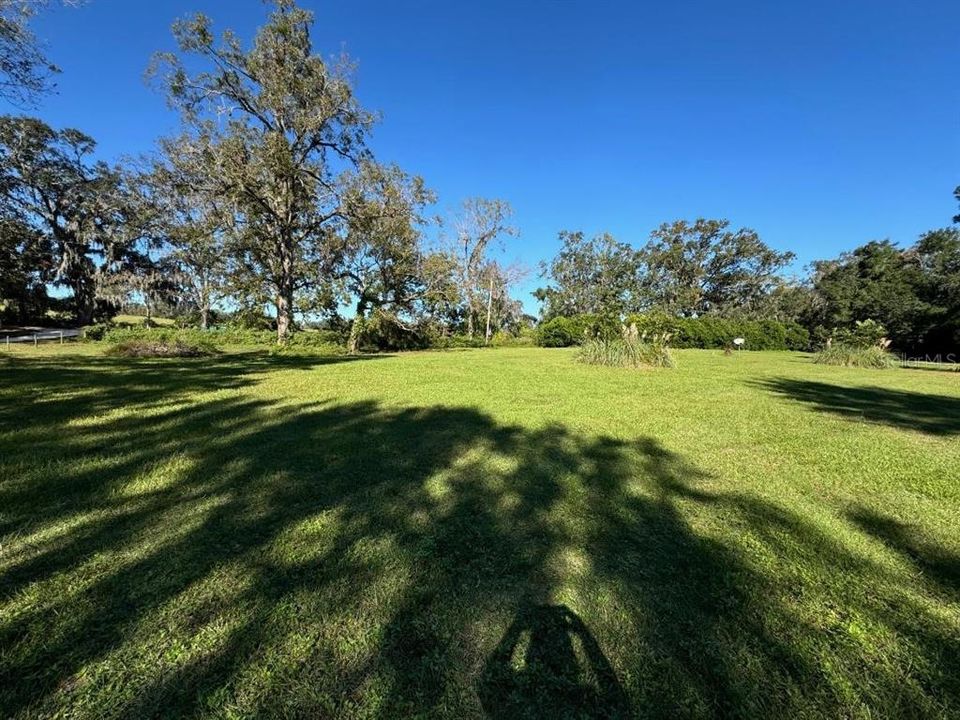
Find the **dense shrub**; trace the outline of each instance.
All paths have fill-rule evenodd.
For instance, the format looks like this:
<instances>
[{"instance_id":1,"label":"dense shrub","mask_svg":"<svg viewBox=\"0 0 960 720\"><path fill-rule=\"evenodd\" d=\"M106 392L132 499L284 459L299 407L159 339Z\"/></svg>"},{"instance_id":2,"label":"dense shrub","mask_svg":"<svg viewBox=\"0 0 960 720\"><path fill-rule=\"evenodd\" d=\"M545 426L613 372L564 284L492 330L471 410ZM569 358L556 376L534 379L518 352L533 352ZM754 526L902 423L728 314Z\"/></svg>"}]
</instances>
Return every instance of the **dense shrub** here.
<instances>
[{"instance_id":1,"label":"dense shrub","mask_svg":"<svg viewBox=\"0 0 960 720\"><path fill-rule=\"evenodd\" d=\"M90 341L102 341L105 337L113 328L109 323L100 323L92 325L83 328L82 333L82 339Z\"/></svg>"},{"instance_id":2,"label":"dense shrub","mask_svg":"<svg viewBox=\"0 0 960 720\"><path fill-rule=\"evenodd\" d=\"M354 320L351 329L351 334L355 339L356 349L362 352L395 351L426 349L431 346L431 337L430 328L425 324L409 324L401 321L393 314L380 310L376 310L366 318Z\"/></svg>"},{"instance_id":3,"label":"dense shrub","mask_svg":"<svg viewBox=\"0 0 960 720\"><path fill-rule=\"evenodd\" d=\"M794 322L784 322L785 336L785 342L787 350L792 350L805 351L810 349L812 345L810 333L806 328L799 324Z\"/></svg>"},{"instance_id":4,"label":"dense shrub","mask_svg":"<svg viewBox=\"0 0 960 720\"><path fill-rule=\"evenodd\" d=\"M678 318L661 313L654 312L628 316L626 326L635 325L641 335L653 336L668 333L672 335L671 346L678 348L718 349L731 346L734 338L741 337L745 340L744 348L754 350L806 350L810 348L810 336L805 328L794 322L736 320L711 316L695 318ZM568 318L558 317L541 324L537 331L537 343L546 347L563 347L582 343L588 335L596 337L601 322L596 316L582 315ZM620 331L617 327L617 333L607 333L613 337Z\"/></svg>"},{"instance_id":5,"label":"dense shrub","mask_svg":"<svg viewBox=\"0 0 960 720\"><path fill-rule=\"evenodd\" d=\"M261 309L253 308L243 308L231 314L227 324L231 327L243 330L276 330L276 320L264 314Z\"/></svg>"},{"instance_id":6,"label":"dense shrub","mask_svg":"<svg viewBox=\"0 0 960 720\"><path fill-rule=\"evenodd\" d=\"M112 343L121 343L132 341L178 342L193 345L268 347L276 346L276 333L268 330L247 330L235 327L222 327L206 330L192 328L178 329L169 327L151 328L140 326L102 328L94 325L97 329L97 339ZM291 348L307 349L317 352L332 353L342 351L342 335L333 331L305 331L293 334L287 344Z\"/></svg>"},{"instance_id":7,"label":"dense shrub","mask_svg":"<svg viewBox=\"0 0 960 720\"><path fill-rule=\"evenodd\" d=\"M490 345L494 347L528 347L536 344L536 333L534 330L525 328L515 334L502 331L495 333L491 339Z\"/></svg>"},{"instance_id":8,"label":"dense shrub","mask_svg":"<svg viewBox=\"0 0 960 720\"><path fill-rule=\"evenodd\" d=\"M106 354L114 356L143 358L148 357L199 357L213 354L217 351L211 344L192 344L177 340L153 340L135 339L120 342L107 349Z\"/></svg>"},{"instance_id":9,"label":"dense shrub","mask_svg":"<svg viewBox=\"0 0 960 720\"><path fill-rule=\"evenodd\" d=\"M809 348L809 333L801 326L792 322L741 320L710 316L695 318L675 318L655 313L628 317L628 322L635 324L641 332L654 333L669 332L673 334L671 346L679 348L717 349L731 346L735 338L744 338L744 350L805 350Z\"/></svg>"},{"instance_id":10,"label":"dense shrub","mask_svg":"<svg viewBox=\"0 0 960 720\"><path fill-rule=\"evenodd\" d=\"M897 358L883 347L876 345L866 347L847 344L837 343L824 348L814 356L814 363L850 367L883 369L897 367L898 363Z\"/></svg>"},{"instance_id":11,"label":"dense shrub","mask_svg":"<svg viewBox=\"0 0 960 720\"><path fill-rule=\"evenodd\" d=\"M596 320L593 315L579 315L571 317L557 317L540 324L536 331L536 343L543 347L567 347L583 343L586 338L587 330Z\"/></svg>"}]
</instances>

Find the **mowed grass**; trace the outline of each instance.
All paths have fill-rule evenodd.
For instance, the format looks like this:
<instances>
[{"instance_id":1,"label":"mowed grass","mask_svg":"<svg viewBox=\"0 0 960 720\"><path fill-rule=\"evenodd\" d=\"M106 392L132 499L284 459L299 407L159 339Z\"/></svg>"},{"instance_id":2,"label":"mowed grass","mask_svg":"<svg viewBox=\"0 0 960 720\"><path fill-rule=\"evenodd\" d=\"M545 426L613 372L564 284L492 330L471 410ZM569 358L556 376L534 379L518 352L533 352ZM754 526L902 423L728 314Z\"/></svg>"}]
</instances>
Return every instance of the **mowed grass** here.
<instances>
[{"instance_id":1,"label":"mowed grass","mask_svg":"<svg viewBox=\"0 0 960 720\"><path fill-rule=\"evenodd\" d=\"M635 371L579 365L568 351L535 349L416 353L358 359L235 353L195 360L130 360L103 357L95 346L23 348L0 357L0 717L482 717L945 717L960 715L960 375L928 370L871 371L818 366L801 354L680 351L676 370Z\"/></svg>"}]
</instances>

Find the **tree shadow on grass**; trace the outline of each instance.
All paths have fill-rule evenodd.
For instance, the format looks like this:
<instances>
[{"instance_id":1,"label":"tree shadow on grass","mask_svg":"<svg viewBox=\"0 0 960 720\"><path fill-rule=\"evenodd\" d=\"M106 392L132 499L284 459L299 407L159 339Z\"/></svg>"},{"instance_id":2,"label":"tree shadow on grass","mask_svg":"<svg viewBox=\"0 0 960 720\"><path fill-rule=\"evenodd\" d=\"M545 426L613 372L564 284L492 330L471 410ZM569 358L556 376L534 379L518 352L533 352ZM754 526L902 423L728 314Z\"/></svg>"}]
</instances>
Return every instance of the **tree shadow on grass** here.
<instances>
[{"instance_id":1,"label":"tree shadow on grass","mask_svg":"<svg viewBox=\"0 0 960 720\"><path fill-rule=\"evenodd\" d=\"M189 380L178 363L157 367L152 392L136 395L137 378L117 379L131 368L123 365L50 376L62 406L35 420L46 432L42 455L16 438L35 437L36 424L6 430L3 463L23 476L0 480L4 552L0 564L0 716L180 717L190 715L337 717L687 717L882 714L930 715L959 707L956 637L901 590L901 581L853 555L811 521L756 497L712 490L709 477L651 437L632 441L577 434L560 425L533 428L505 425L469 407L390 408L371 403L278 405L240 393L189 400L191 390L252 382L241 367ZM904 641L873 658L845 628L850 617ZM138 413L111 415L127 381Z\"/></svg>"},{"instance_id":2,"label":"tree shadow on grass","mask_svg":"<svg viewBox=\"0 0 960 720\"><path fill-rule=\"evenodd\" d=\"M952 593L960 593L960 556L952 553L935 543L923 538L919 526L903 522L866 508L858 508L850 513L850 518L867 533L886 544L910 560L934 583L946 591Z\"/></svg>"},{"instance_id":3,"label":"tree shadow on grass","mask_svg":"<svg viewBox=\"0 0 960 720\"><path fill-rule=\"evenodd\" d=\"M832 413L844 417L874 422L933 435L950 436L960 433L960 398L955 397L879 387L848 387L813 381L783 378L756 383L761 388L811 406L820 411Z\"/></svg>"}]
</instances>

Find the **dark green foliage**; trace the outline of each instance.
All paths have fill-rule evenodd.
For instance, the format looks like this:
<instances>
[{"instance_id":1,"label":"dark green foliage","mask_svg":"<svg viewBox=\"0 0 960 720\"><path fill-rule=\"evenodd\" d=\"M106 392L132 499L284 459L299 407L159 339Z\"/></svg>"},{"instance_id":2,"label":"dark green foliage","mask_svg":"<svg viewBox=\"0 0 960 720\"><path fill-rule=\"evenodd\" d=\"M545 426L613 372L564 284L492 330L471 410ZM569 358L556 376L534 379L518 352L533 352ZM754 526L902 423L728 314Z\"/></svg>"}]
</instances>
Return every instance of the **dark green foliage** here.
<instances>
[{"instance_id":1,"label":"dark green foliage","mask_svg":"<svg viewBox=\"0 0 960 720\"><path fill-rule=\"evenodd\" d=\"M655 313L631 316L627 322L635 324L641 332L654 333L669 332L673 334L671 345L677 348L717 349L732 346L734 338L745 339L743 350L807 350L810 344L809 333L800 325L792 322L739 320L710 316L695 318L675 318Z\"/></svg>"},{"instance_id":2,"label":"dark green foliage","mask_svg":"<svg viewBox=\"0 0 960 720\"><path fill-rule=\"evenodd\" d=\"M562 247L555 259L541 265L542 273L551 283L546 287L537 289L534 295L545 304L544 317L549 319L553 317L608 313L618 317L643 307L642 260L640 253L629 245L618 241L607 232L589 239L582 232L560 231Z\"/></svg>"},{"instance_id":3,"label":"dark green foliage","mask_svg":"<svg viewBox=\"0 0 960 720\"><path fill-rule=\"evenodd\" d=\"M956 352L960 343L960 231L949 228L926 233L914 247L901 250L889 241L867 243L836 260L816 263L813 284L818 300L805 319L809 327L853 329L856 322L872 318L885 325L894 348L913 355Z\"/></svg>"},{"instance_id":4,"label":"dark green foliage","mask_svg":"<svg viewBox=\"0 0 960 720\"><path fill-rule=\"evenodd\" d=\"M922 269L919 292L930 307L922 343L924 351L931 353L957 353L960 349L960 228L945 228L926 233L921 237L913 250Z\"/></svg>"},{"instance_id":5,"label":"dark green foliage","mask_svg":"<svg viewBox=\"0 0 960 720\"><path fill-rule=\"evenodd\" d=\"M811 336L809 331L800 324L796 322L789 321L783 323L786 349L804 351L810 349L811 345Z\"/></svg>"},{"instance_id":6,"label":"dark green foliage","mask_svg":"<svg viewBox=\"0 0 960 720\"><path fill-rule=\"evenodd\" d=\"M347 344L353 351L368 352L414 350L429 348L431 344L431 337L427 327L419 324L408 325L389 312L377 309L367 318L356 317L351 327L351 337Z\"/></svg>"},{"instance_id":7,"label":"dark green foliage","mask_svg":"<svg viewBox=\"0 0 960 720\"><path fill-rule=\"evenodd\" d=\"M5 226L18 228L16 234L28 238L19 245L23 253L44 248L28 270L44 276L42 280L71 289L78 324L89 324L96 315L108 314L115 302L116 282L134 269L143 270L148 264L138 245L137 223L125 201L123 175L119 169L92 159L96 144L92 138L75 129L54 129L37 118L2 116L0 120L0 212Z\"/></svg>"},{"instance_id":8,"label":"dark green foliage","mask_svg":"<svg viewBox=\"0 0 960 720\"><path fill-rule=\"evenodd\" d=\"M745 339L744 350L807 350L810 346L810 333L796 322L738 320L712 316L696 318L679 318L660 313L647 313L627 316L625 323L635 325L640 333L649 335L672 333L671 346L677 348L719 349L731 345L735 338L741 337ZM619 335L621 323L612 325L591 314L568 318L560 317L542 323L537 330L537 343L544 347L564 347L581 344L588 335Z\"/></svg>"},{"instance_id":9,"label":"dark green foliage","mask_svg":"<svg viewBox=\"0 0 960 720\"><path fill-rule=\"evenodd\" d=\"M108 333L117 328L108 323L100 323L84 327L82 333L82 339L90 341L103 341Z\"/></svg>"},{"instance_id":10,"label":"dark green foliage","mask_svg":"<svg viewBox=\"0 0 960 720\"><path fill-rule=\"evenodd\" d=\"M275 332L267 330L248 330L232 327L225 327L206 330L186 328L153 328L141 326L119 327L104 325L95 325L85 329L85 338L89 340L99 340L117 344L137 341L172 343L178 342L193 345L267 347L276 344ZM295 348L309 349L331 353L341 352L344 340L343 335L339 332L328 330L324 331L306 331L297 333L290 338L288 345Z\"/></svg>"},{"instance_id":11,"label":"dark green foliage","mask_svg":"<svg viewBox=\"0 0 960 720\"><path fill-rule=\"evenodd\" d=\"M756 318L769 316L771 295L785 285L780 273L795 256L790 252L781 253L767 246L755 231L745 228L734 231L729 229L729 221L699 218L692 223L682 220L663 224L651 234L651 239L641 253L646 269L644 281L648 287L651 304L671 314L686 317L698 317L707 313L734 314Z\"/></svg>"},{"instance_id":12,"label":"dark green foliage","mask_svg":"<svg viewBox=\"0 0 960 720\"><path fill-rule=\"evenodd\" d=\"M556 317L543 323L537 328L536 335L537 344L543 347L567 347L581 344L585 339L587 330L595 320L594 316L579 315L571 317Z\"/></svg>"},{"instance_id":13,"label":"dark green foliage","mask_svg":"<svg viewBox=\"0 0 960 720\"><path fill-rule=\"evenodd\" d=\"M49 239L34 231L26 224L11 218L0 218L0 323L30 324L42 322L50 304L46 284L52 278L53 256Z\"/></svg>"}]
</instances>

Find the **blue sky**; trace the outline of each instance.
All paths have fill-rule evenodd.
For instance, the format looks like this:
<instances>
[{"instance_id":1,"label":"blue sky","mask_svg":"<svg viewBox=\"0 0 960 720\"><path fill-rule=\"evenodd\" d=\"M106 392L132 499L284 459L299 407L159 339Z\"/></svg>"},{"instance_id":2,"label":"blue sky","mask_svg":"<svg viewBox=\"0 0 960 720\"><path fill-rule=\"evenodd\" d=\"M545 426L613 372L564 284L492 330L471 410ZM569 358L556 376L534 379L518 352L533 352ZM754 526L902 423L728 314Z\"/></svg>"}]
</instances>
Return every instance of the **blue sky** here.
<instances>
[{"instance_id":1,"label":"blue sky","mask_svg":"<svg viewBox=\"0 0 960 720\"><path fill-rule=\"evenodd\" d=\"M656 224L677 218L722 217L757 230L770 245L798 253L798 266L884 236L907 245L922 231L947 224L957 209L951 190L960 183L960 3L955 0L814 0L787 2L752 0L645 2L515 0L511 2L301 0L316 13L315 46L324 56L345 49L359 64L355 85L363 104L384 114L371 142L377 156L423 176L440 197L438 211L447 211L468 195L502 196L513 204L521 236L511 241L507 254L532 266L556 253L558 230L610 231L620 239L641 245ZM257 0L89 0L85 6L47 11L34 25L62 70L58 94L44 99L36 113L55 126L74 126L96 137L105 159L151 150L155 138L177 127L162 95L144 84L143 73L153 51L172 49L171 21L198 10L249 39L269 9ZM527 293L539 283L534 272L521 292L529 310L536 306Z\"/></svg>"}]
</instances>

